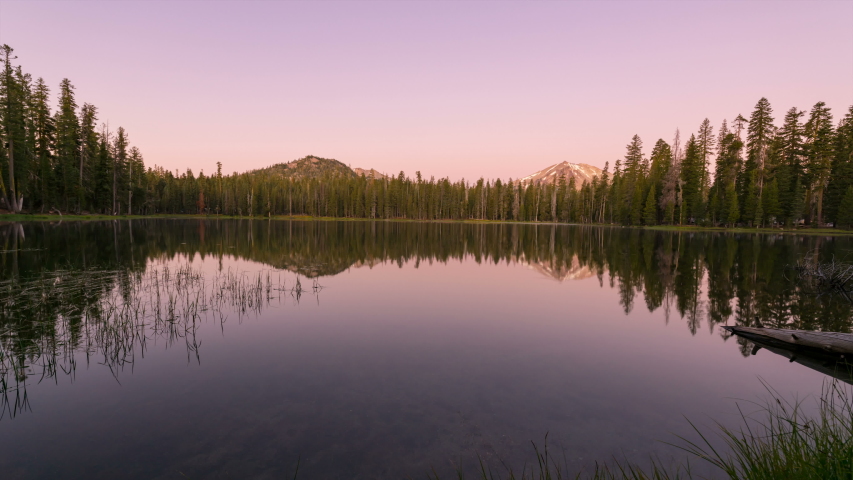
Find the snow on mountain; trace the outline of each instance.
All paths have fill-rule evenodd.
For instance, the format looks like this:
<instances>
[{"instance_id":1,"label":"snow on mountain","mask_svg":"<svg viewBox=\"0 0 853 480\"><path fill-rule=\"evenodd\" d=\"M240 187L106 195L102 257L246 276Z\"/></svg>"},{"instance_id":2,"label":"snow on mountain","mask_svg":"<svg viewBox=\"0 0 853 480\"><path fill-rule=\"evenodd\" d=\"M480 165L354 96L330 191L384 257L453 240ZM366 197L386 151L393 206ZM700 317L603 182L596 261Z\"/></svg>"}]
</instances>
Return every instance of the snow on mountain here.
<instances>
[{"instance_id":1,"label":"snow on mountain","mask_svg":"<svg viewBox=\"0 0 853 480\"><path fill-rule=\"evenodd\" d=\"M378 180L388 178L388 176L382 173L381 173L374 169L364 169L356 167L352 170L359 176L363 175L368 178L372 178Z\"/></svg>"},{"instance_id":2,"label":"snow on mountain","mask_svg":"<svg viewBox=\"0 0 853 480\"><path fill-rule=\"evenodd\" d=\"M590 165L581 163L577 164L565 161L551 166L522 178L517 181L523 184L532 183L537 184L558 182L559 178L565 175L567 182L572 178L575 178L576 187L579 189L584 182L591 182L593 178L601 175L602 171L601 169Z\"/></svg>"}]
</instances>

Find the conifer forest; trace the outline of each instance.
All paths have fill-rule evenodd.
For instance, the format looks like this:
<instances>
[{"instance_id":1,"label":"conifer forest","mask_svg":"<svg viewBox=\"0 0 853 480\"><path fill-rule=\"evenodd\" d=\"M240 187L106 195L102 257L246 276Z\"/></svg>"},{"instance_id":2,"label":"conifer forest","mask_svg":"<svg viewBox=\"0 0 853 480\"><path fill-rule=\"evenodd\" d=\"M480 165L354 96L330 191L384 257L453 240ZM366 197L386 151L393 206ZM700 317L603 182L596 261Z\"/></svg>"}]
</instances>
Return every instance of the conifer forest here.
<instances>
[{"instance_id":1,"label":"conifer forest","mask_svg":"<svg viewBox=\"0 0 853 480\"><path fill-rule=\"evenodd\" d=\"M699 121L697 131L666 133L647 154L640 136L630 138L624 157L606 165L601 176L580 185L564 177L553 183L479 178L475 181L425 178L417 171L413 178L402 172L395 176L358 174L338 161L309 157L322 166L311 175L289 174L283 165L248 172L225 174L221 163L214 172L172 171L145 163L141 150L132 145L132 134L120 126L113 130L93 104L78 101L72 81L63 79L56 90L23 70L10 46L0 48L3 70L0 79L0 169L0 206L12 213L93 213L109 215L212 214L243 216L303 215L341 218L528 221L635 225L693 225L735 227L828 226L853 229L853 105L839 115L821 101L805 111L794 105L780 115L766 98L760 98L746 117L738 112L715 128L708 119Z\"/></svg>"},{"instance_id":2,"label":"conifer forest","mask_svg":"<svg viewBox=\"0 0 853 480\"><path fill-rule=\"evenodd\" d=\"M0 480L278 478L297 479L663 480L688 479L853 480L853 41L853 0L834 2L623 1L479 2L411 1L0 1L0 453Z\"/></svg>"}]
</instances>

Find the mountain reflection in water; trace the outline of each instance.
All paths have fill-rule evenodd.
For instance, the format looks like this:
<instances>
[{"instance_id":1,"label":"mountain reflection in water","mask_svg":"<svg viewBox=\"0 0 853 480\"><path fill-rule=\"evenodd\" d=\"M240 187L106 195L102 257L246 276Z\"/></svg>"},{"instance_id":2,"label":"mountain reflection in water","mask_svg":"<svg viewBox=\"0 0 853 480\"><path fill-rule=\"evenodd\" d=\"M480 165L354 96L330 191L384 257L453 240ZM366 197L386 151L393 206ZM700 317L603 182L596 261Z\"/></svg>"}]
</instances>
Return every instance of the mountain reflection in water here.
<instances>
[{"instance_id":1,"label":"mountain reflection in water","mask_svg":"<svg viewBox=\"0 0 853 480\"><path fill-rule=\"evenodd\" d=\"M417 268L422 264L464 263L525 266L552 280L597 283L599 289L613 289L625 315L645 310L661 316L668 323L681 322L693 336L703 328L723 341L731 339L718 325L752 325L756 319L771 327L850 332L851 305L837 298L815 295L794 281L791 268L803 255L843 258L852 245L849 237L837 237L728 233L692 233L588 226L344 221L190 220L145 219L129 221L0 224L0 395L4 422L31 408L27 385L61 377L73 379L84 360L89 368L107 368L118 382L156 345L187 350L187 361L199 363L205 354L205 344L196 340L197 329L222 329L226 320L257 316L284 303L295 305L304 294L316 302L324 280L347 272L393 265ZM735 338L740 355L748 356L754 347L747 339ZM236 261L262 266L243 272L230 265Z\"/></svg>"}]
</instances>

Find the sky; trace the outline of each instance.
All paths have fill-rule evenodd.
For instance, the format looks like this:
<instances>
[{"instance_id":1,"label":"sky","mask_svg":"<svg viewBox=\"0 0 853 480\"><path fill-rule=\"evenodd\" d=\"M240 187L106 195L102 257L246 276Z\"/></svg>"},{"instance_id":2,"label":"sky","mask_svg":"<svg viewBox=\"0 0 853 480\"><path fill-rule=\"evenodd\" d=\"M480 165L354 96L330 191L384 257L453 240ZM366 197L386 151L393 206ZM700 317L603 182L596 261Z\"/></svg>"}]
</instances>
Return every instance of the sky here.
<instances>
[{"instance_id":1,"label":"sky","mask_svg":"<svg viewBox=\"0 0 853 480\"><path fill-rule=\"evenodd\" d=\"M0 1L0 43L12 46L24 71L46 80L55 98L60 80L68 77L76 88L77 103L93 103L112 130L122 125L149 165L211 173L221 161L225 173L263 167L312 155L337 159L350 166L458 179L521 177L562 161L602 166L624 156L626 145L636 133L643 139L647 156L657 138L671 141L677 127L687 137L707 117L715 127L739 114L748 116L761 96L769 99L778 125L790 107L808 110L818 101L825 101L838 121L853 103L853 1L769 2L520 1L516 2L460 1L299 2L293 1Z\"/></svg>"}]
</instances>

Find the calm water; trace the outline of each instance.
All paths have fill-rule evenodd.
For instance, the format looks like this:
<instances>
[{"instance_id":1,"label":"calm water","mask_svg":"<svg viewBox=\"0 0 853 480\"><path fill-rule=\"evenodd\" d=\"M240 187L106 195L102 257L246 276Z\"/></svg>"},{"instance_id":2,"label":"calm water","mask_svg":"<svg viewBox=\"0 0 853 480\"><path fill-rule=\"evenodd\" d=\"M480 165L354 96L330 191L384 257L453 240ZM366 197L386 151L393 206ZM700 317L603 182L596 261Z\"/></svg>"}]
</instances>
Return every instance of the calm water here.
<instances>
[{"instance_id":1,"label":"calm water","mask_svg":"<svg viewBox=\"0 0 853 480\"><path fill-rule=\"evenodd\" d=\"M694 438L684 416L705 424L712 419L735 425L735 399L755 400L765 393L760 378L786 395L808 396L819 392L825 376L764 349L750 356L751 344L726 335L720 325L747 324L758 316L765 325L850 331L851 307L842 300L805 294L792 280L791 265L804 255L849 257L851 239L812 236L676 233L598 227L344 222L140 220L115 222L0 224L0 348L3 385L0 426L0 470L5 478L284 478L301 458L300 478L424 478L431 467L442 473L473 468L478 455L493 466L503 461L518 468L534 459L530 441L547 442L575 470L616 455L643 462L652 453L679 460L679 452L661 443L676 434Z\"/></svg>"}]
</instances>

